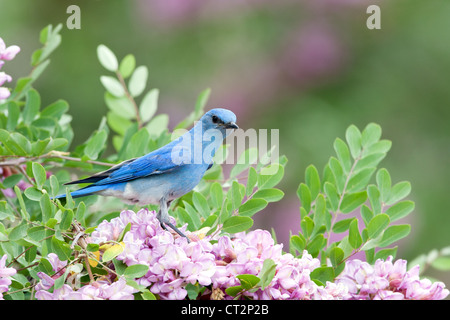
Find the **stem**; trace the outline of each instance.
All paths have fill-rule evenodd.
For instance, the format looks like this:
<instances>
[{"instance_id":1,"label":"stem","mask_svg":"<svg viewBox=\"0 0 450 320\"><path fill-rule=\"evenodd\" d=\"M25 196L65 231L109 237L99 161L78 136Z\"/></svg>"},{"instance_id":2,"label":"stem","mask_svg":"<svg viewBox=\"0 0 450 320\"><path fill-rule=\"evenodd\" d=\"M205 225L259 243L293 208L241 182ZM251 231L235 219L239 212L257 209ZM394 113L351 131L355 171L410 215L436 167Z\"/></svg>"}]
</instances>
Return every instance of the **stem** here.
<instances>
[{"instance_id":1,"label":"stem","mask_svg":"<svg viewBox=\"0 0 450 320\"><path fill-rule=\"evenodd\" d=\"M98 165L111 167L115 165L114 163L109 163L92 160L83 160L79 158L67 156L60 152L51 151L51 152L40 156L30 157L22 157L14 159L7 160L0 163L0 167L5 166L14 166L18 167L23 164L29 161L33 161L41 159L50 159L54 158L66 160L70 161L83 162Z\"/></svg>"},{"instance_id":2,"label":"stem","mask_svg":"<svg viewBox=\"0 0 450 320\"><path fill-rule=\"evenodd\" d=\"M131 102L135 110L137 123L139 128L142 128L143 124L139 114L139 109L134 99L131 95L123 78L119 71L116 71L116 75L120 82L125 92L126 96L130 102Z\"/></svg>"},{"instance_id":3,"label":"stem","mask_svg":"<svg viewBox=\"0 0 450 320\"><path fill-rule=\"evenodd\" d=\"M361 152L355 160L348 174L345 182L344 185L342 193L340 197L337 209L333 217L331 224L332 227L336 222L338 215L341 213L340 210L341 205L350 179L356 166L356 165L361 158L362 150ZM328 247L330 237L331 233L331 229L328 233L326 247Z\"/></svg>"}]
</instances>

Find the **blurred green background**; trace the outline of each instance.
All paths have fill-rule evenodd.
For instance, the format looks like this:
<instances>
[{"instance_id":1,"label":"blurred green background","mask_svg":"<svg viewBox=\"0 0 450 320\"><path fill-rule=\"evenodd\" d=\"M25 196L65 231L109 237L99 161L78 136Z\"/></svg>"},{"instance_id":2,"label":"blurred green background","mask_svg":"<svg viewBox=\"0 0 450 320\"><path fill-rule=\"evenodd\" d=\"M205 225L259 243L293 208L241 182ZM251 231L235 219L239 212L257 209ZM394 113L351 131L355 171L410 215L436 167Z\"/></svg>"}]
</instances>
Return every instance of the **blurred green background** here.
<instances>
[{"instance_id":1,"label":"blurred green background","mask_svg":"<svg viewBox=\"0 0 450 320\"><path fill-rule=\"evenodd\" d=\"M334 152L332 145L337 136L344 138L345 129L352 123L362 129L370 122L376 122L383 127L383 137L393 141L393 147L381 165L390 171L394 183L408 179L414 188L410 198L416 202L416 209L404 222L412 224L412 232L400 245L397 257L409 260L432 249L450 245L449 183L450 177L450 2L435 0L366 1L362 0L233 0L221 1L195 0L14 0L0 0L0 35L8 45L17 44L23 49L15 59L2 68L16 79L29 73L31 53L40 46L38 41L39 31L48 24L65 23L69 15L65 11L70 4L77 4L81 9L81 30L69 30L64 26L62 44L51 57L52 63L36 84L45 105L61 98L69 101L75 135L74 146L88 138L107 110L99 77L106 73L97 61L96 48L101 42L111 48L120 59L130 52L136 56L137 64L149 66L150 87L160 88L159 113L169 113L171 128L193 110L197 95L205 88L213 89L208 108L222 106L234 111L242 128L280 129L280 150L289 160L281 187L287 195L280 203L272 204L256 218L255 227L275 229L279 241L286 242L290 231L299 232L299 217L296 190L303 177L306 166L312 163L321 169ZM381 30L369 30L366 26L367 8L372 3L381 7ZM450 275L432 270L431 275L450 284Z\"/></svg>"}]
</instances>

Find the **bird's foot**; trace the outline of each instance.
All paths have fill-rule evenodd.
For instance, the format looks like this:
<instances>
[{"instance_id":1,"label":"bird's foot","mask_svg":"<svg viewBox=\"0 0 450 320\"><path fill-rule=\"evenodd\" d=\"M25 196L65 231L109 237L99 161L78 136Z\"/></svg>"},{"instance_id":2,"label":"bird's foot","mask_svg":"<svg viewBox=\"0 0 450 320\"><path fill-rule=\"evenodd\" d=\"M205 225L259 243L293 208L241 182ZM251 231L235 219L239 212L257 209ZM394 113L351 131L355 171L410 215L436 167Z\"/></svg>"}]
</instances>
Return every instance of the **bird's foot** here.
<instances>
[{"instance_id":1,"label":"bird's foot","mask_svg":"<svg viewBox=\"0 0 450 320\"><path fill-rule=\"evenodd\" d=\"M167 226L169 227L182 237L186 238L188 243L190 243L190 239L175 226L172 223L168 222L160 222L162 228L168 231Z\"/></svg>"}]
</instances>

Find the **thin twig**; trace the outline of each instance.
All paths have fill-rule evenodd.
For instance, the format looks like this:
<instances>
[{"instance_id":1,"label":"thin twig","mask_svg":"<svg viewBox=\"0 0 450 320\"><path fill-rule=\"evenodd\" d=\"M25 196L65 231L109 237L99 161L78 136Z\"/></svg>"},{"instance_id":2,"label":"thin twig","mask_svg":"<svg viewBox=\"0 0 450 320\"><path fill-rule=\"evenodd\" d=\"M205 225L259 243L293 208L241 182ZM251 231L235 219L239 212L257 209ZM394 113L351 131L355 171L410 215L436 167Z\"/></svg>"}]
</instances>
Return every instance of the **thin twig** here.
<instances>
[{"instance_id":1,"label":"thin twig","mask_svg":"<svg viewBox=\"0 0 450 320\"><path fill-rule=\"evenodd\" d=\"M123 77L122 76L119 71L116 71L116 75L120 82L125 92L126 96L130 102L131 102L135 110L137 123L139 128L142 128L143 124L139 114L139 109L136 103L136 102L129 92L126 84Z\"/></svg>"}]
</instances>

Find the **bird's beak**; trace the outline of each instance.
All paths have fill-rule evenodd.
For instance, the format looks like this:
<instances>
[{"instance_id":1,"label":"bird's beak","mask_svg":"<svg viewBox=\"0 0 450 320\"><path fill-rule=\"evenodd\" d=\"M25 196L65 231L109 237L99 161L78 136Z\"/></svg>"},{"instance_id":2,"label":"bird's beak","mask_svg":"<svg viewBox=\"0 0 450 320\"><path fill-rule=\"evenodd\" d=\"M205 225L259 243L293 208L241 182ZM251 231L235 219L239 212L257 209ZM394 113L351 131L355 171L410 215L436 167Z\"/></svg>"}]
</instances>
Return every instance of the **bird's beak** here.
<instances>
[{"instance_id":1,"label":"bird's beak","mask_svg":"<svg viewBox=\"0 0 450 320\"><path fill-rule=\"evenodd\" d=\"M225 124L225 127L228 129L239 129L238 125L234 122L229 122Z\"/></svg>"}]
</instances>

